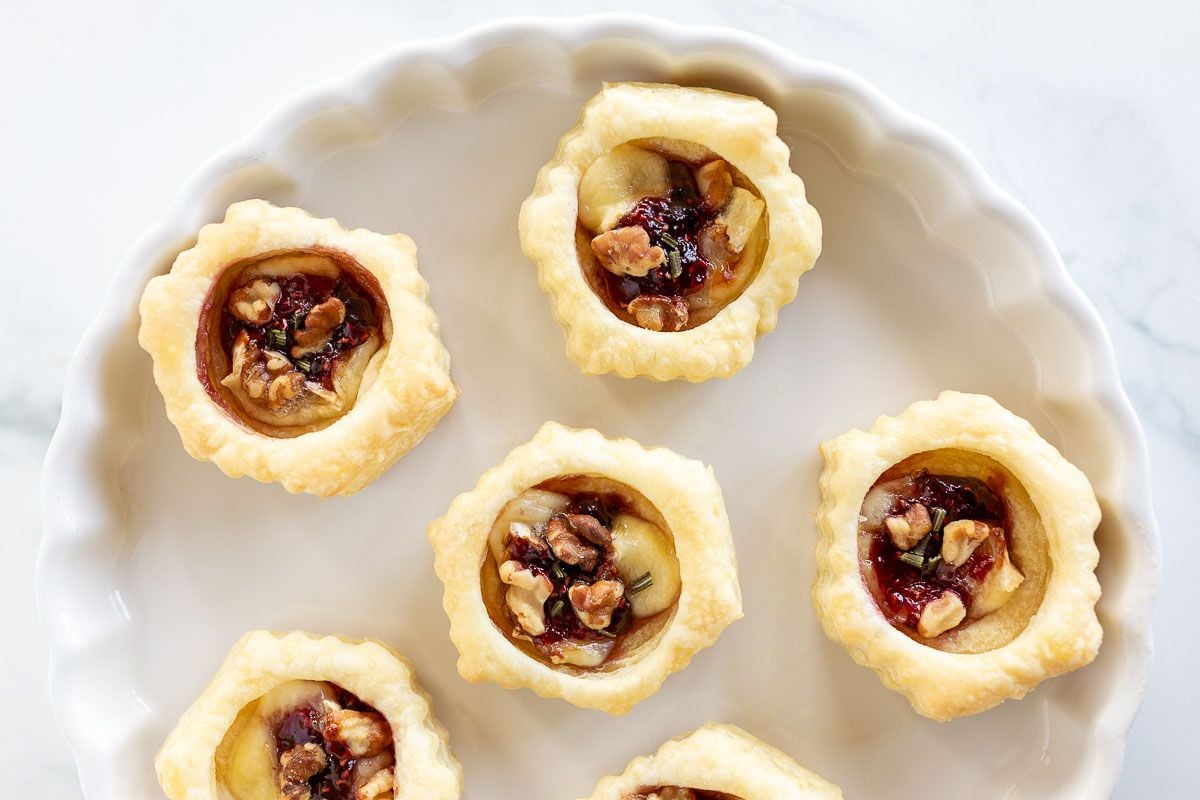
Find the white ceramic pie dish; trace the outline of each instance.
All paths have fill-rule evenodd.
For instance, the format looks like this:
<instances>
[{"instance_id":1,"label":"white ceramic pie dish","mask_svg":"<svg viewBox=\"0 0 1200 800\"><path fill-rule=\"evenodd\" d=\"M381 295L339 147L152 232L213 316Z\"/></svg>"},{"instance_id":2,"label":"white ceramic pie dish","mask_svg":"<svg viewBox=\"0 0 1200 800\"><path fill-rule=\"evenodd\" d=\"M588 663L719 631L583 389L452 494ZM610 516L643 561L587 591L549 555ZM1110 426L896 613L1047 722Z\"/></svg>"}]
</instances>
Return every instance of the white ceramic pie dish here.
<instances>
[{"instance_id":1,"label":"white ceramic pie dish","mask_svg":"<svg viewBox=\"0 0 1200 800\"><path fill-rule=\"evenodd\" d=\"M46 461L39 601L51 644L53 698L91 800L160 798L150 762L166 733L241 633L252 628L299 628L385 639L411 658L467 772L467 798L585 797L599 777L709 719L737 723L842 787L847 796L1105 797L1113 787L1147 672L1157 559L1144 442L1118 378L1106 335L1040 226L945 132L897 108L862 79L735 31L681 27L648 17L601 16L572 20L513 20L390 51L352 74L292 99L253 134L207 163L126 259L69 368L61 421ZM1106 517L1098 533L1104 643L1095 663L988 713L941 725L923 719L824 636L810 606L820 441L945 389L988 393L1032 423L1092 480ZM415 238L463 399L428 439L374 485L355 497L323 501L225 475L183 453L136 341L137 302L145 284L233 200L260 197L384 232L401 230ZM516 213L537 171L601 80L633 79L708 85L757 95L779 112L783 137L825 223L824 253L750 366L732 380L695 385L582 377L564 356L562 336L516 240ZM746 616L652 698L621 719L458 678L424 526L547 418L631 437L713 463L724 490L738 550ZM937 762L936 780L914 762Z\"/></svg>"}]
</instances>

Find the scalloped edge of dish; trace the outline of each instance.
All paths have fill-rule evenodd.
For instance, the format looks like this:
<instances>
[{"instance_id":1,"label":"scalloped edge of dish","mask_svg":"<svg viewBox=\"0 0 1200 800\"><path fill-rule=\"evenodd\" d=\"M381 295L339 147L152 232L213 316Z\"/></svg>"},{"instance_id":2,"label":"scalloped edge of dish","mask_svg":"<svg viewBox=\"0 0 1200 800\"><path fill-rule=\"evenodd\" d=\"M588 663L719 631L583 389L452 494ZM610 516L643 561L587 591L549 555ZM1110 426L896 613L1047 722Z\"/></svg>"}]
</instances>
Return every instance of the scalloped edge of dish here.
<instances>
[{"instance_id":1,"label":"scalloped edge of dish","mask_svg":"<svg viewBox=\"0 0 1200 800\"><path fill-rule=\"evenodd\" d=\"M1118 778L1126 736L1140 704L1151 659L1150 615L1157 583L1159 543L1150 503L1148 453L1140 425L1119 381L1113 349L1096 311L1070 277L1050 238L1029 211L993 182L965 147L941 128L900 108L867 81L839 67L806 59L757 36L731 29L685 26L641 14L603 14L563 19L517 17L473 27L449 37L403 44L376 56L342 78L317 85L285 101L256 130L210 159L185 185L165 213L123 260L104 300L68 365L61 418L45 459L42 487L44 533L36 570L37 601L50 645L51 700L73 751L86 795L93 798L116 798L112 776L117 754L138 744L154 714L134 693L113 698L101 676L128 669L122 646L133 618L118 590L95 579L98 564L113 560L107 513L126 504L114 482L99 486L88 471L99 455L120 460L136 440L145 409L106 409L103 387L113 360L142 357L139 350L115 348L153 264L161 253L180 250L197 229L221 210L205 198L246 170L265 170L295 184L310 151L331 155L327 139L310 135L309 123L328 124L330 112L339 111L340 135L352 145L382 137L391 128L374 123L369 101L404 70L434 68L456 75L498 47L543 44L558 49L566 60L595 44L619 40L668 60L720 56L763 67L754 77L783 91L790 87L829 88L868 112L861 122L868 152L891 147L913 148L931 169L921 177L946 183L935 197L956 197L958 203L940 207L915 193L907 195L935 237L958 244L987 231L961 229L975 220L990 220L1030 249L1030 270L987 276L993 310L1011 324L1029 298L1048 302L1066 321L1088 363L1070 385L1058 385L1039 359L1038 406L1084 394L1103 410L1123 466L1106 495L1115 499L1112 509L1142 536L1126 543L1133 566L1118 587L1106 586L1105 626L1121 630L1126 663L1123 690L1107 697L1092 730L1093 758L1079 796L1107 796ZM84 487L67 504L65 487Z\"/></svg>"}]
</instances>

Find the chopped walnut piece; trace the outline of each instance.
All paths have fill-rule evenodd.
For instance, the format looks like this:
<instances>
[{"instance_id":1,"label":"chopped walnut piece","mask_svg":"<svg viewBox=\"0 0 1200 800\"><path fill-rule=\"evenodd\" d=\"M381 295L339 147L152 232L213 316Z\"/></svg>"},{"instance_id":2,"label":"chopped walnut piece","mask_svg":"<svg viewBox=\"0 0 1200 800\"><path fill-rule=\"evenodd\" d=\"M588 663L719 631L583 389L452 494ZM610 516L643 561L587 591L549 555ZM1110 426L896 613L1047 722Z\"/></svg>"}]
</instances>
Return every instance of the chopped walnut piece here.
<instances>
[{"instance_id":1,"label":"chopped walnut piece","mask_svg":"<svg viewBox=\"0 0 1200 800\"><path fill-rule=\"evenodd\" d=\"M566 514L565 519L573 533L602 548L610 546L612 542L612 536L609 530L593 516L586 514Z\"/></svg>"},{"instance_id":2,"label":"chopped walnut piece","mask_svg":"<svg viewBox=\"0 0 1200 800\"><path fill-rule=\"evenodd\" d=\"M648 232L640 226L627 226L600 234L591 240L591 248L597 259L604 268L617 275L629 275L641 277L662 264L666 257L665 252L661 247L651 244Z\"/></svg>"},{"instance_id":3,"label":"chopped walnut piece","mask_svg":"<svg viewBox=\"0 0 1200 800\"><path fill-rule=\"evenodd\" d=\"M918 624L918 633L924 638L933 638L959 625L966 616L966 609L958 595L950 591L944 591L941 596L927 604L922 611Z\"/></svg>"},{"instance_id":4,"label":"chopped walnut piece","mask_svg":"<svg viewBox=\"0 0 1200 800\"><path fill-rule=\"evenodd\" d=\"M335 297L331 297L312 308L305 317L304 327L295 331L294 336L295 345L291 350L291 356L298 358L320 350L329 340L335 330L346 319L346 308L343 302Z\"/></svg>"},{"instance_id":5,"label":"chopped walnut piece","mask_svg":"<svg viewBox=\"0 0 1200 800\"><path fill-rule=\"evenodd\" d=\"M913 547L932 530L932 522L927 508L923 504L917 503L909 507L903 515L888 516L885 520L885 525L892 541L898 549L907 551Z\"/></svg>"},{"instance_id":6,"label":"chopped walnut piece","mask_svg":"<svg viewBox=\"0 0 1200 800\"><path fill-rule=\"evenodd\" d=\"M506 603L516 618L519 626L531 636L539 636L546 631L544 605L553 590L553 584L547 576L523 567L518 561L510 560L499 565L499 574L501 581L510 585L506 595Z\"/></svg>"},{"instance_id":7,"label":"chopped walnut piece","mask_svg":"<svg viewBox=\"0 0 1200 800\"><path fill-rule=\"evenodd\" d=\"M337 709L327 711L323 734L326 738L344 743L350 754L356 758L366 758L380 753L392 743L391 729L379 713Z\"/></svg>"},{"instance_id":8,"label":"chopped walnut piece","mask_svg":"<svg viewBox=\"0 0 1200 800\"><path fill-rule=\"evenodd\" d=\"M303 375L295 370L274 378L271 382L267 394L269 403L274 406L279 406L298 396L303 389L305 381Z\"/></svg>"},{"instance_id":9,"label":"chopped walnut piece","mask_svg":"<svg viewBox=\"0 0 1200 800\"><path fill-rule=\"evenodd\" d=\"M599 552L595 547L585 542L573 532L562 515L552 518L548 524L545 533L546 542L557 559L567 564L580 566L583 570L589 572L595 568L599 557Z\"/></svg>"},{"instance_id":10,"label":"chopped walnut piece","mask_svg":"<svg viewBox=\"0 0 1200 800\"><path fill-rule=\"evenodd\" d=\"M654 331L680 331L686 326L689 314L687 302L683 298L644 294L636 297L629 303L628 310L635 318L640 327Z\"/></svg>"},{"instance_id":11,"label":"chopped walnut piece","mask_svg":"<svg viewBox=\"0 0 1200 800\"><path fill-rule=\"evenodd\" d=\"M733 179L727 163L719 159L705 164L695 171L695 177L698 189L705 200L712 209L719 210L723 208L729 200L733 189Z\"/></svg>"},{"instance_id":12,"label":"chopped walnut piece","mask_svg":"<svg viewBox=\"0 0 1200 800\"><path fill-rule=\"evenodd\" d=\"M991 535L991 528L988 524L973 520L957 520L946 525L943 532L943 538L941 554L943 562L953 567L961 566L968 560L977 547Z\"/></svg>"},{"instance_id":13,"label":"chopped walnut piece","mask_svg":"<svg viewBox=\"0 0 1200 800\"><path fill-rule=\"evenodd\" d=\"M354 800L376 800L386 793L390 793L395 787L394 773L392 768L384 768L376 772L360 787L356 791Z\"/></svg>"},{"instance_id":14,"label":"chopped walnut piece","mask_svg":"<svg viewBox=\"0 0 1200 800\"><path fill-rule=\"evenodd\" d=\"M261 279L257 279L246 285L231 292L226 306L234 316L246 323L256 325L263 325L271 319L276 304L281 294L281 288L277 283Z\"/></svg>"},{"instance_id":15,"label":"chopped walnut piece","mask_svg":"<svg viewBox=\"0 0 1200 800\"><path fill-rule=\"evenodd\" d=\"M515 521L510 524L509 531L510 537L522 540L535 555L542 557L550 556L550 549L542 537L527 523Z\"/></svg>"},{"instance_id":16,"label":"chopped walnut piece","mask_svg":"<svg viewBox=\"0 0 1200 800\"><path fill-rule=\"evenodd\" d=\"M584 625L594 630L601 630L611 625L613 613L619 605L624 595L624 584L615 580L601 580L589 585L580 583L572 585L568 592L568 596L577 616Z\"/></svg>"},{"instance_id":17,"label":"chopped walnut piece","mask_svg":"<svg viewBox=\"0 0 1200 800\"><path fill-rule=\"evenodd\" d=\"M326 767L327 756L324 750L312 742L296 746L282 753L279 758L278 783L283 800L311 800L311 793L308 781Z\"/></svg>"}]
</instances>

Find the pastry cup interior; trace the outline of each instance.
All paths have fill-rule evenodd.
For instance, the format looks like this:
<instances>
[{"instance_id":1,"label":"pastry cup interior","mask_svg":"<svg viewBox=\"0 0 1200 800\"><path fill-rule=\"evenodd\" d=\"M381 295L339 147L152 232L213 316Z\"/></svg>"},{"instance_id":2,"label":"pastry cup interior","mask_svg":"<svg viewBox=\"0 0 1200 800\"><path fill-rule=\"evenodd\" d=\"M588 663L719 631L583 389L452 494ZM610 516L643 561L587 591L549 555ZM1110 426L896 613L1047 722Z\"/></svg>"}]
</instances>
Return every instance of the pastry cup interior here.
<instances>
[{"instance_id":1,"label":"pastry cup interior","mask_svg":"<svg viewBox=\"0 0 1200 800\"><path fill-rule=\"evenodd\" d=\"M769 216L771 209L764 205L764 209L738 260L736 269L737 279L735 289L723 293L718 301L706 308L692 309L682 330L693 329L707 322L740 296L753 281L761 267L769 239ZM588 230L577 218L575 242L580 268L588 286L614 315L630 325L637 326L635 318L613 294L610 288L613 277L598 261L591 248L591 239L601 232ZM705 163L718 159L725 160L722 156L695 142L657 137L632 140L624 143L645 150L655 152L669 160L685 162L694 169ZM735 165L726 160L735 187L746 189L762 200L761 192Z\"/></svg>"},{"instance_id":2,"label":"pastry cup interior","mask_svg":"<svg viewBox=\"0 0 1200 800\"><path fill-rule=\"evenodd\" d=\"M667 609L646 618L635 620L627 631L620 634L608 659L599 667L582 667L566 664L555 664L530 642L512 635L514 624L509 615L505 599L507 587L499 578L498 566L489 546L485 542L480 584L483 601L491 620L510 643L528 656L556 670L576 675L611 672L621 668L639 653L652 648L666 630L678 607L678 597ZM571 495L586 493L619 496L625 511L655 525L674 541L673 534L659 510L641 493L624 483L598 474L557 476L529 488ZM505 515L502 509L489 532L489 542L494 536L506 534L494 529Z\"/></svg>"},{"instance_id":3,"label":"pastry cup interior","mask_svg":"<svg viewBox=\"0 0 1200 800\"><path fill-rule=\"evenodd\" d=\"M323 247L309 247L271 251L233 262L222 268L212 284L200 310L195 347L197 376L210 398L233 420L258 433L275 438L291 438L328 427L344 414L301 425L271 425L245 412L237 396L221 381L232 372L231 355L222 343L222 312L233 289L257 271L269 267L269 263L277 259L301 256L318 256L339 273L349 276L371 303L381 340L380 347L369 362L378 362L386 351L392 333L389 308L380 283L373 274L347 253ZM363 370L362 380L358 387L359 394L366 388L372 368L368 365L349 365Z\"/></svg>"},{"instance_id":4,"label":"pastry cup interior","mask_svg":"<svg viewBox=\"0 0 1200 800\"><path fill-rule=\"evenodd\" d=\"M979 618L966 620L958 626L934 638L926 638L899 625L893 626L918 643L944 652L967 654L987 652L1009 643L1023 631L1041 604L1052 569L1047 538L1041 517L1024 486L1011 472L995 459L967 450L946 448L915 454L892 466L879 476L876 483L903 477L923 470L935 474L978 479L988 484L1005 506L1008 523L1006 534L1009 556L1013 564L1024 576L1023 582L1001 607ZM872 535L860 530L858 536L861 574L876 604L881 603L866 552Z\"/></svg>"}]
</instances>

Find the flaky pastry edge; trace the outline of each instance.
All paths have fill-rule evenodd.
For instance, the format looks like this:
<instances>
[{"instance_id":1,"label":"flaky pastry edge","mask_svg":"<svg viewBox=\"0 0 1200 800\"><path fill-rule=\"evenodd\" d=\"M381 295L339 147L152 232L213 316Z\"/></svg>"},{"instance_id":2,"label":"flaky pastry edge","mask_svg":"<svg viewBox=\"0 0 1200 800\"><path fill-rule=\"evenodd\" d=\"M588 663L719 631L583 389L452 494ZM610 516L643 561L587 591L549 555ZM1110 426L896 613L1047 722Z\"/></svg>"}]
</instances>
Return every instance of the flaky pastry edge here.
<instances>
[{"instance_id":1,"label":"flaky pastry edge","mask_svg":"<svg viewBox=\"0 0 1200 800\"><path fill-rule=\"evenodd\" d=\"M1100 556L1093 537L1101 511L1087 477L1039 435L1032 425L985 395L943 391L936 400L916 402L897 417L880 417L867 432L852 430L819 446L827 464L820 477L821 502L817 511L817 573L812 600L828 637L841 644L858 664L874 669L886 687L906 696L918 714L940 721L981 712L1009 699L1020 699L1045 679L1082 667L1094 659L1103 635L1094 609L1101 590L1094 572ZM1010 642L991 651L973 654L948 653L920 644L892 627L880 611L861 577L858 554L858 516L864 496L883 471L915 453L951 448L984 454L1003 465L1022 483L1040 516L1046 535L1052 570L1041 603L1024 630Z\"/></svg>"},{"instance_id":2,"label":"flaky pastry edge","mask_svg":"<svg viewBox=\"0 0 1200 800\"><path fill-rule=\"evenodd\" d=\"M483 473L474 489L455 498L445 515L429 525L428 534L435 552L435 570L445 587L443 605L450 622L450 636L459 653L458 672L469 682L492 681L506 688L529 688L542 697L559 697L577 706L622 714L657 691L668 676L684 668L696 653L714 643L723 629L743 615L733 541L721 491L711 468L663 448L647 449L631 439L610 439L592 429L580 430L547 421L530 442L511 451L501 464ZM629 655L626 663L611 671L570 671L540 662L519 650L492 621L482 598L480 574L486 556L490 529L503 507L522 492L550 478L574 474L602 475L634 488L659 509L673 536L680 569L681 591L674 614L657 637Z\"/></svg>"},{"instance_id":3,"label":"flaky pastry edge","mask_svg":"<svg viewBox=\"0 0 1200 800\"><path fill-rule=\"evenodd\" d=\"M723 792L745 800L839 800L843 795L838 787L803 767L787 755L736 726L718 723L709 723L694 731L666 741L655 754L634 759L620 775L602 778L587 800L620 800L640 788L668 785Z\"/></svg>"},{"instance_id":4,"label":"flaky pastry edge","mask_svg":"<svg viewBox=\"0 0 1200 800\"><path fill-rule=\"evenodd\" d=\"M165 741L154 761L160 785L171 800L227 800L228 792L218 786L216 752L242 709L282 683L291 680L330 681L349 691L377 710L390 724L395 744L396 800L456 800L462 795L463 771L449 748L447 731L433 715L428 697L419 686L409 662L381 642L311 634L298 631L281 633L259 630L242 635L199 698L189 707Z\"/></svg>"},{"instance_id":5,"label":"flaky pastry edge","mask_svg":"<svg viewBox=\"0 0 1200 800\"><path fill-rule=\"evenodd\" d=\"M565 332L568 357L586 374L616 373L627 378L642 375L663 381L681 378L695 382L734 375L752 360L756 338L775 329L780 308L796 297L799 277L813 266L821 250L821 220L815 209L807 203L803 181L790 170L788 146L777 137L777 114L756 98L711 89L640 83L609 83L583 107L577 126L564 135L553 158L539 171L532 194L522 204L519 222L520 241L527 257L536 264L540 286L550 299L554 316ZM588 285L580 267L575 243L579 183L585 170L597 157L628 141L653 137L680 139L702 144L738 169L755 185L764 200L768 217L768 245L758 272L742 294L707 322L689 330L669 332L647 330L618 319Z\"/></svg>"},{"instance_id":6,"label":"flaky pastry edge","mask_svg":"<svg viewBox=\"0 0 1200 800\"><path fill-rule=\"evenodd\" d=\"M357 492L380 476L436 425L459 397L449 373L449 356L438 336L439 321L428 303L428 285L418 271L415 244L405 234L385 235L361 229L345 230L334 219L318 219L297 208L280 208L260 199L231 204L223 222L203 226L193 247L179 254L168 274L155 277L148 284L140 304L139 344L152 356L155 381L187 453L198 460L210 460L231 477L249 476L263 482L278 482L290 492L308 492L322 497ZM202 309L212 283L228 264L264 254L306 248L323 248L348 254L377 278L389 308L392 336L372 361L353 408L326 428L291 438L275 438L257 432L235 420L212 399L198 377L195 344Z\"/></svg>"}]
</instances>

